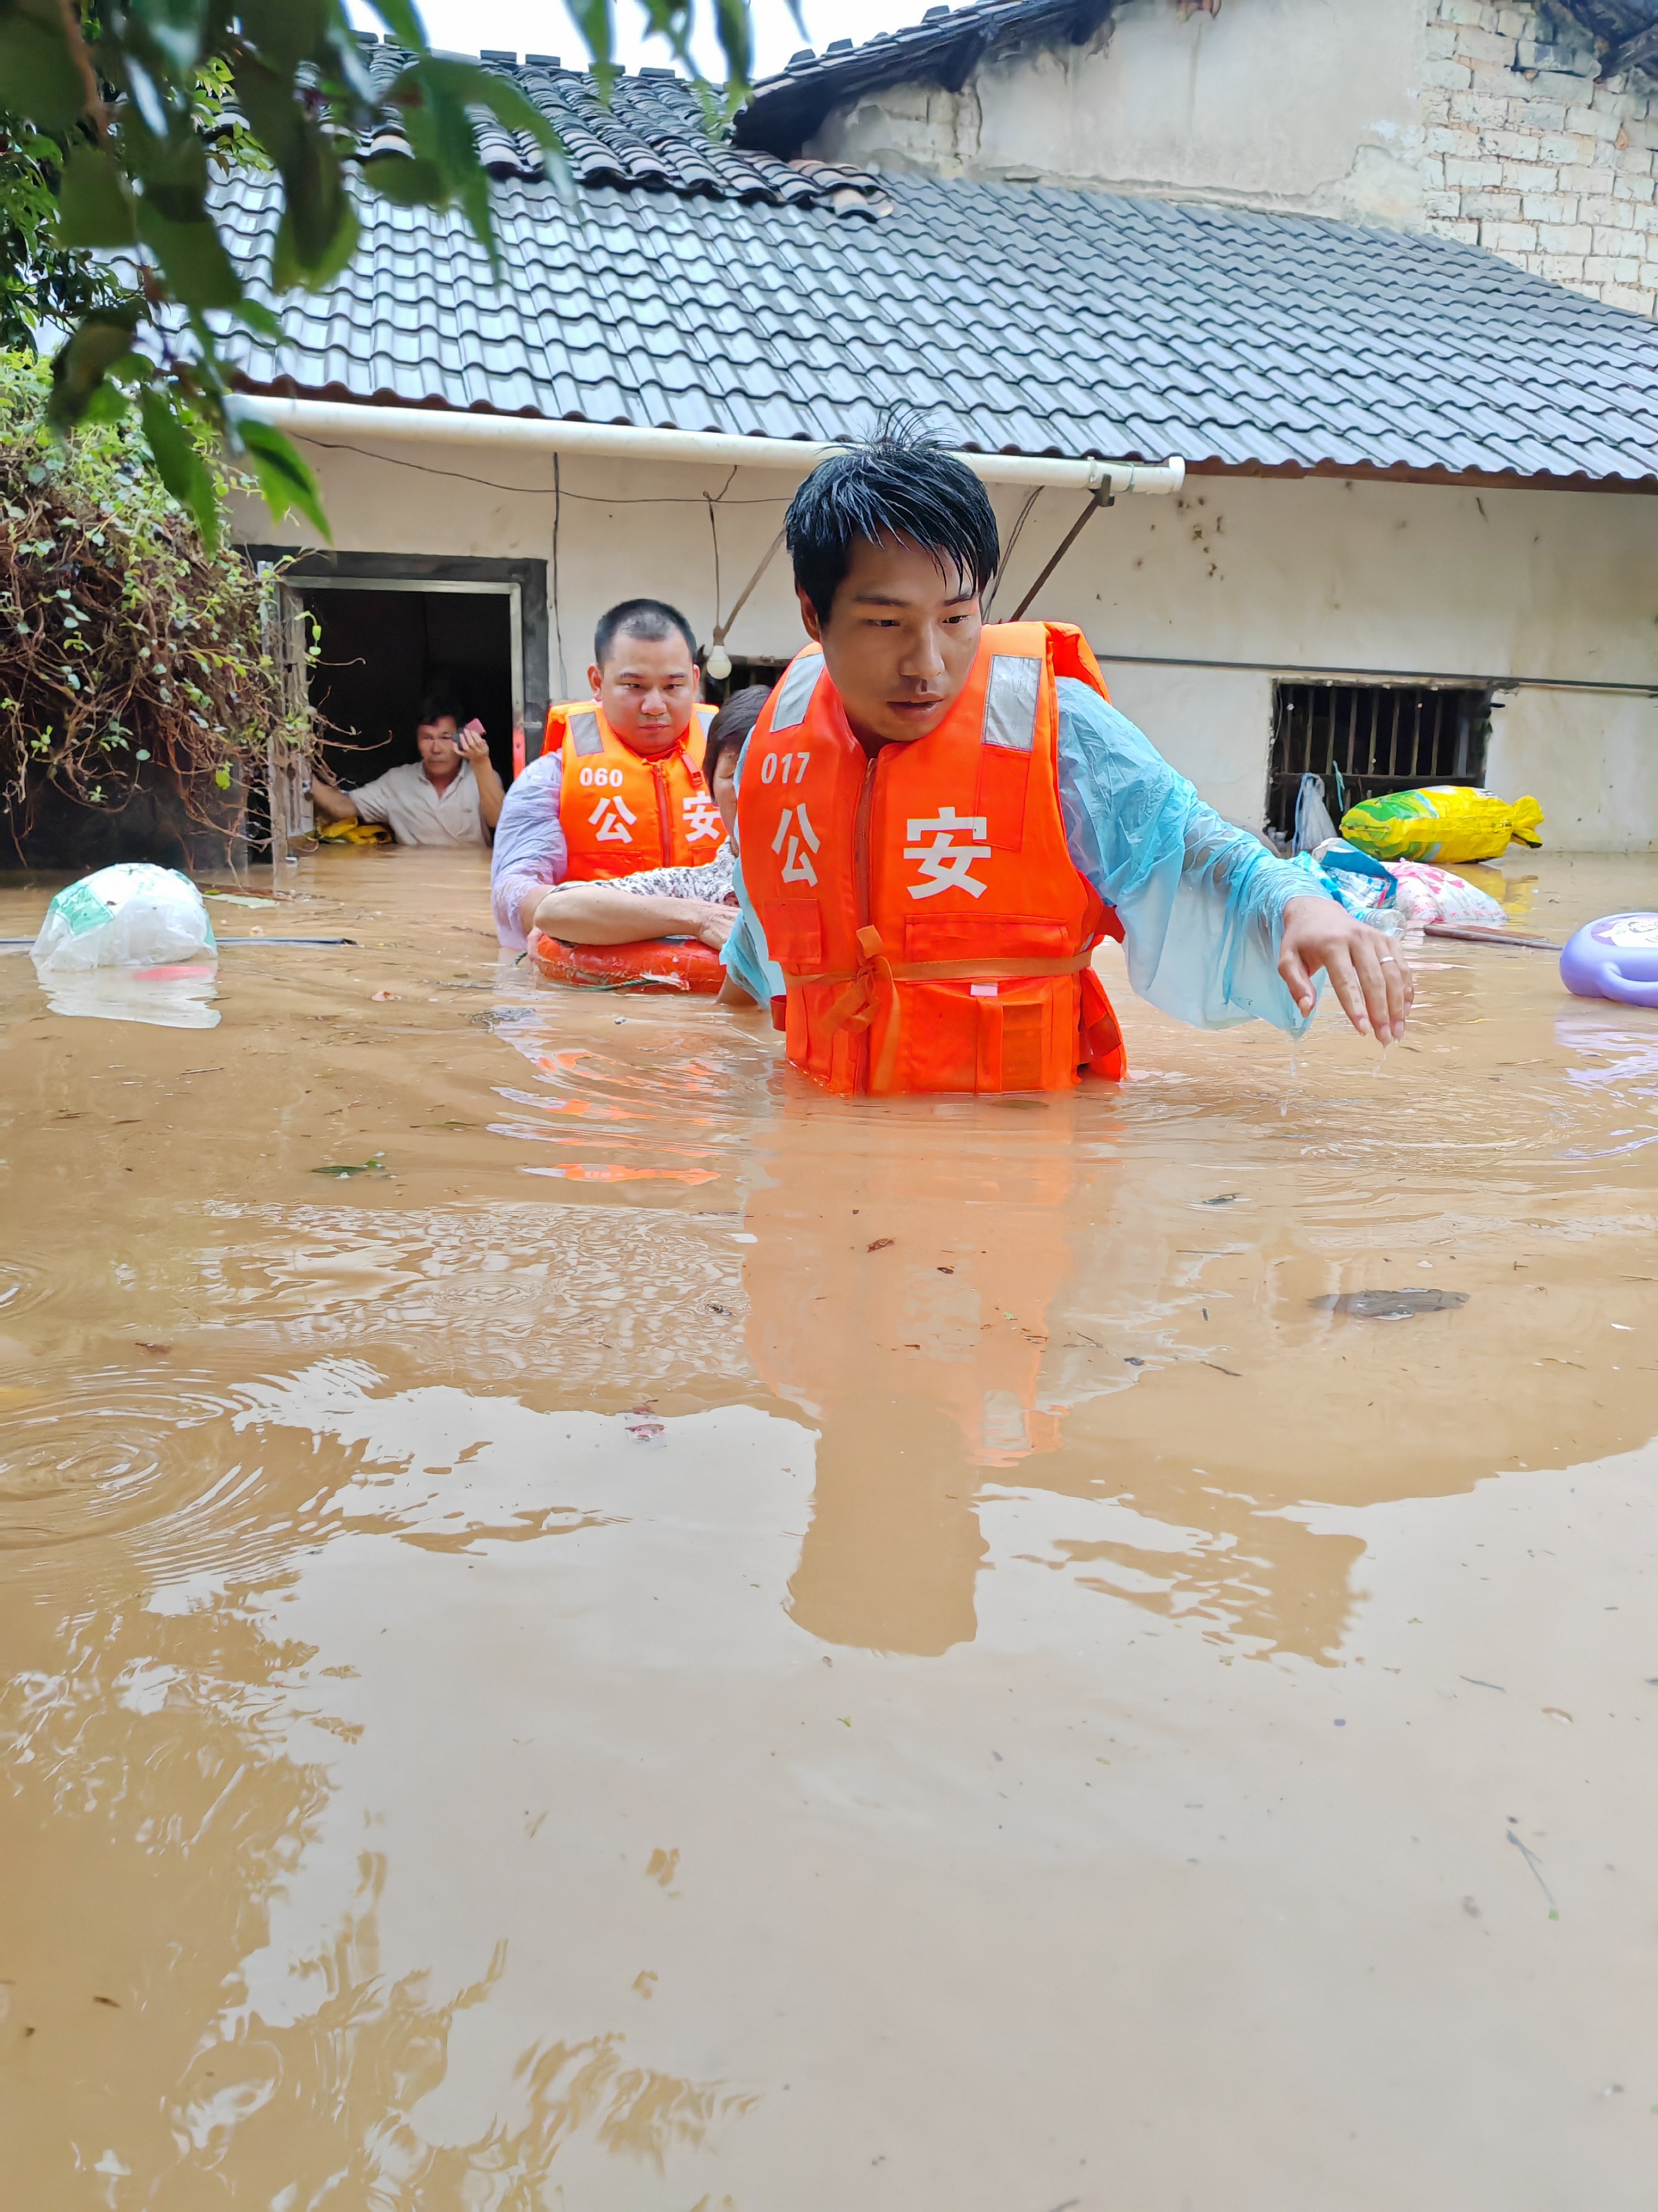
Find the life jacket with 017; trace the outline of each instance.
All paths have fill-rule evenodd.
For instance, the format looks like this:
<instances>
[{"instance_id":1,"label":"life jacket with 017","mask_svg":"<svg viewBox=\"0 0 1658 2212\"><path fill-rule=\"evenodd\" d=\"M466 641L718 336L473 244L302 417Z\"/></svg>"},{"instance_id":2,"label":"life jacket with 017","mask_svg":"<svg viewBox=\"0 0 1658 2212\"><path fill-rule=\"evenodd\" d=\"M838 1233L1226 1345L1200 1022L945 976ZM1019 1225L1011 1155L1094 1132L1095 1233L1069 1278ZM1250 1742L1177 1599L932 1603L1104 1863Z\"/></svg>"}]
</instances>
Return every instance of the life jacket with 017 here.
<instances>
[{"instance_id":1,"label":"life jacket with 017","mask_svg":"<svg viewBox=\"0 0 1658 2212\"><path fill-rule=\"evenodd\" d=\"M783 1020L790 1061L838 1094L1054 1090L1074 1085L1082 1069L1115 1080L1127 1070L1121 1037L1110 1001L1089 964L1095 946L1121 925L1069 858L1058 793L1058 676L1075 677L1108 696L1087 641L1068 624L1023 623L987 626L966 687L932 733L867 752L853 735L817 649L799 654L770 696L747 748L738 811L744 882L786 988Z\"/></svg>"},{"instance_id":2,"label":"life jacket with 017","mask_svg":"<svg viewBox=\"0 0 1658 2212\"><path fill-rule=\"evenodd\" d=\"M613 732L596 701L557 705L549 709L545 747L563 749L559 817L568 852L567 883L605 881L660 866L695 865L712 860L725 841L725 829L701 771L707 726L715 710L699 707L688 730L669 750L651 757L636 752Z\"/></svg>"}]
</instances>

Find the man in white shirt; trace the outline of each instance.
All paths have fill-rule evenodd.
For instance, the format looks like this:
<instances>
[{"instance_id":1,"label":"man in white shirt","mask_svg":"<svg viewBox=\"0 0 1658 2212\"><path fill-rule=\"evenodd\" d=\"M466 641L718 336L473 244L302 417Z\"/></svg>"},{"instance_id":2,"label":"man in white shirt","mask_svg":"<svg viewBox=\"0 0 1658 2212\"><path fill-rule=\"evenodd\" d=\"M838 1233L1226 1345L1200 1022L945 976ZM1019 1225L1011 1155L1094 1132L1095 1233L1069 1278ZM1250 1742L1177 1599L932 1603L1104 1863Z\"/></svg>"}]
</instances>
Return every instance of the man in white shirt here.
<instances>
[{"instance_id":1,"label":"man in white shirt","mask_svg":"<svg viewBox=\"0 0 1658 2212\"><path fill-rule=\"evenodd\" d=\"M422 702L416 735L420 760L394 768L349 793L341 791L319 765L313 765L311 792L317 812L331 821L385 823L398 845L441 846L487 845L490 841L505 798L504 786L490 762L483 725L475 719L460 728L451 702L439 694L429 694Z\"/></svg>"}]
</instances>

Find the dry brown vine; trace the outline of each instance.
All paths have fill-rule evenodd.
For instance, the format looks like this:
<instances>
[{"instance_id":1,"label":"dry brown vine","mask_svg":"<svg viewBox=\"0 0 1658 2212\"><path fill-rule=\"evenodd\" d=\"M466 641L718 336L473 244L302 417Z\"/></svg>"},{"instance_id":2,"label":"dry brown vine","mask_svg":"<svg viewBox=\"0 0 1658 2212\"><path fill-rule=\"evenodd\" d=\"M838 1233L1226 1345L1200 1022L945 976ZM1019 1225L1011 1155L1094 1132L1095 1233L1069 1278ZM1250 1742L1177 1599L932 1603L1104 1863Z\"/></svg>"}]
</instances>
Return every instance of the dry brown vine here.
<instances>
[{"instance_id":1,"label":"dry brown vine","mask_svg":"<svg viewBox=\"0 0 1658 2212\"><path fill-rule=\"evenodd\" d=\"M190 520L161 489L125 423L88 425L66 448L55 447L44 424L45 374L27 356L0 355L0 803L12 811L15 835L27 832L38 800L51 787L85 809L120 810L143 786L173 785L191 819L222 826L246 789L258 783L272 732L304 743L307 718L290 716L263 630L261 580L232 548L210 556Z\"/></svg>"}]
</instances>

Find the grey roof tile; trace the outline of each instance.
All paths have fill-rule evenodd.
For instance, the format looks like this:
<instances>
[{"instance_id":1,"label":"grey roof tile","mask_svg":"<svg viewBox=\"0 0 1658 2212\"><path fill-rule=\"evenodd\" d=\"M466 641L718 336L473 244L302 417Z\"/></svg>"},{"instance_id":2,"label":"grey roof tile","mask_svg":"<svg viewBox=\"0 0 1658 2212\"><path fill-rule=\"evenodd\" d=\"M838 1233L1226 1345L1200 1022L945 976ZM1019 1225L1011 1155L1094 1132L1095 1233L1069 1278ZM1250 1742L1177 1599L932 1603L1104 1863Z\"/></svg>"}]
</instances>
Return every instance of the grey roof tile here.
<instances>
[{"instance_id":1,"label":"grey roof tile","mask_svg":"<svg viewBox=\"0 0 1658 2212\"><path fill-rule=\"evenodd\" d=\"M1072 191L884 176L880 220L848 223L829 209L599 183L566 198L544 180L509 175L494 193L503 247L500 282L459 216L404 208L362 191L363 251L329 295L283 302L284 342L239 341L250 384L793 438L858 434L890 403L916 405L948 436L987 450L1183 458L1243 466L1396 467L1631 481L1658 477L1658 328L1645 319L1577 296L1456 242L1318 220ZM277 204L271 179L240 176L221 188L227 221L250 268L266 264ZM631 129L679 95L648 84Z\"/></svg>"}]
</instances>

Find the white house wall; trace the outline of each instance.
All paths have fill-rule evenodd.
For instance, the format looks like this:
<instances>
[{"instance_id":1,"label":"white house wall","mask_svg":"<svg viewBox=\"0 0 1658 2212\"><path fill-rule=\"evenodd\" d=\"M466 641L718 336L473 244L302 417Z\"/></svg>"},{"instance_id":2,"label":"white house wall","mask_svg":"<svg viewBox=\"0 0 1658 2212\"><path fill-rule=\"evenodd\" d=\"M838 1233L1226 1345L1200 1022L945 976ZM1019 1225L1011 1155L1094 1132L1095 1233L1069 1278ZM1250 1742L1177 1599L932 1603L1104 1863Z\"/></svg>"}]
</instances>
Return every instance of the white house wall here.
<instances>
[{"instance_id":1,"label":"white house wall","mask_svg":"<svg viewBox=\"0 0 1658 2212\"><path fill-rule=\"evenodd\" d=\"M807 150L822 158L994 179L1038 176L1044 182L1229 199L1255 205L1419 222L1422 216L1421 132L1416 112L1426 44L1423 0L1237 0L1218 13L1181 16L1167 0L1126 0L1087 47L1055 43L992 53L958 95L920 85L896 86L831 117Z\"/></svg>"},{"instance_id":2,"label":"white house wall","mask_svg":"<svg viewBox=\"0 0 1658 2212\"><path fill-rule=\"evenodd\" d=\"M1124 0L1091 43L1077 48L1060 40L993 51L957 94L921 82L894 85L832 112L805 150L823 159L979 179L1089 186L1375 222L1455 237L1594 297L1649 315L1658 311L1658 92L1639 71L1602 78L1594 39L1579 24L1535 0L1228 0L1216 13L1181 11L1173 0Z\"/></svg>"},{"instance_id":3,"label":"white house wall","mask_svg":"<svg viewBox=\"0 0 1658 2212\"><path fill-rule=\"evenodd\" d=\"M1252 827L1264 817L1273 672L1533 678L1658 684L1658 503L1643 495L1461 489L1335 480L1200 477L1177 500L1129 496L1091 521L1032 611L1079 623L1102 657L1116 700L1223 814ZM556 558L552 459L530 455L515 465L428 448L418 469L402 453L312 447L339 550L547 560L557 604L550 611L553 687L581 695L596 617L620 597L651 594L680 605L705 641L715 619L709 499L715 501L724 607L738 596L780 526L793 476L572 459L561 463ZM1602 693L1518 689L1497 714L1489 779L1497 789L1535 793L1548 817L1550 842L1574 850L1645 849L1658 843L1658 703ZM726 640L736 655L786 658L803 640L786 566L778 557ZM1025 525L996 612L1010 613L1079 509L1077 495L1048 491ZM252 503L241 516L247 538L270 542L269 519ZM1000 490L996 501L1006 531L1023 495Z\"/></svg>"}]
</instances>

